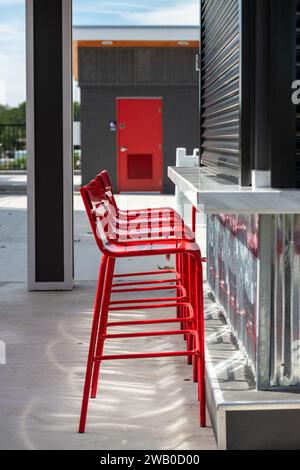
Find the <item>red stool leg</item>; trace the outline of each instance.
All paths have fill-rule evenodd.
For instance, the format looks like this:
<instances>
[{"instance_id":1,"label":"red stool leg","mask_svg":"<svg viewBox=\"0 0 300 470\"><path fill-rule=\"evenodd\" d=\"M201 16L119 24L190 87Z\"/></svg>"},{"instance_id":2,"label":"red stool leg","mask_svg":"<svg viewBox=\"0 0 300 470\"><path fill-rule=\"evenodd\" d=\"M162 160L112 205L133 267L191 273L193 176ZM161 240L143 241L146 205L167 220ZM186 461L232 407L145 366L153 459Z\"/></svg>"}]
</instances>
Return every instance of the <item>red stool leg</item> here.
<instances>
[{"instance_id":1,"label":"red stool leg","mask_svg":"<svg viewBox=\"0 0 300 470\"><path fill-rule=\"evenodd\" d=\"M83 396L80 419L79 428L78 433L84 433L85 429L86 420L88 405L91 382L93 368L93 364L99 322L101 305L102 295L102 290L103 282L106 270L107 262L107 257L103 256L101 260L99 272L98 282L95 302L94 311L93 321L91 333L89 350L87 363L85 380Z\"/></svg>"},{"instance_id":2,"label":"red stool leg","mask_svg":"<svg viewBox=\"0 0 300 470\"><path fill-rule=\"evenodd\" d=\"M188 259L186 254L183 254L181 255L182 259L182 283L185 288L187 292L187 296L189 299L189 285L188 278L189 280L188 267ZM182 324L183 329L187 329L185 323ZM182 312L183 316L184 316L186 312L184 312L186 311ZM187 340L186 335L184 338ZM186 359L189 360L189 357Z\"/></svg>"},{"instance_id":3,"label":"red stool leg","mask_svg":"<svg viewBox=\"0 0 300 470\"><path fill-rule=\"evenodd\" d=\"M175 261L176 259L176 265L175 263L176 268L175 268L177 273L180 273L180 255L176 254ZM181 316L180 315L180 306L177 306L177 317ZM177 289L177 295L178 297L178 293L179 293Z\"/></svg>"},{"instance_id":4,"label":"red stool leg","mask_svg":"<svg viewBox=\"0 0 300 470\"><path fill-rule=\"evenodd\" d=\"M187 336L187 349L190 350L190 351L194 349L194 340L195 336L190 334L188 335ZM195 330L195 322L193 317L193 320L188 320L185 324L186 329L191 330ZM189 312L187 308L184 308L184 317L188 318ZM188 365L192 363L192 355L188 355L187 358Z\"/></svg>"},{"instance_id":5,"label":"red stool leg","mask_svg":"<svg viewBox=\"0 0 300 470\"><path fill-rule=\"evenodd\" d=\"M191 297L191 282L192 278L191 267L191 263L190 256L188 255L185 256L186 260L186 284L187 298L189 303L190 303Z\"/></svg>"},{"instance_id":6,"label":"red stool leg","mask_svg":"<svg viewBox=\"0 0 300 470\"><path fill-rule=\"evenodd\" d=\"M195 260L193 256L190 256L190 267L191 285L191 289L190 302L194 310L195 314L195 328L198 332L198 320L197 301L196 302L197 293L196 295L197 289L197 280L195 274L196 265ZM197 360L196 356L193 356L193 376L194 382L198 382L197 364Z\"/></svg>"},{"instance_id":7,"label":"red stool leg","mask_svg":"<svg viewBox=\"0 0 300 470\"><path fill-rule=\"evenodd\" d=\"M107 275L104 284L104 291L103 302L101 312L101 319L100 324L97 344L96 351L96 356L101 356L103 353L104 344L104 340L102 335L106 335L107 327L108 311L110 300L111 294L111 290L113 279L115 263L115 259L110 258L108 262L107 271ZM93 372L92 383L91 398L96 398L99 378L100 366L101 365L100 361L94 364L94 368Z\"/></svg>"},{"instance_id":8,"label":"red stool leg","mask_svg":"<svg viewBox=\"0 0 300 470\"><path fill-rule=\"evenodd\" d=\"M199 360L197 355L194 355L193 358L193 382L196 383L198 382L198 364ZM195 340L193 345L194 349L196 347ZM198 398L200 402L199 390L198 391Z\"/></svg>"},{"instance_id":9,"label":"red stool leg","mask_svg":"<svg viewBox=\"0 0 300 470\"><path fill-rule=\"evenodd\" d=\"M196 234L196 218L197 210L194 205L193 207L192 205L192 230L193 234Z\"/></svg>"},{"instance_id":10,"label":"red stool leg","mask_svg":"<svg viewBox=\"0 0 300 470\"><path fill-rule=\"evenodd\" d=\"M205 398L205 394L203 391L203 386L204 382L203 381L199 379L198 384L198 399L200 403L200 426L202 427L206 427L206 408L205 401L204 396ZM201 357L197 356L198 377L202 379L203 373L201 362Z\"/></svg>"},{"instance_id":11,"label":"red stool leg","mask_svg":"<svg viewBox=\"0 0 300 470\"><path fill-rule=\"evenodd\" d=\"M205 391L205 373L203 361L201 355L200 355L196 357L198 357L197 363L198 365L198 378L199 376L198 385L198 399L200 402L200 426L202 427L206 427L206 412Z\"/></svg>"},{"instance_id":12,"label":"red stool leg","mask_svg":"<svg viewBox=\"0 0 300 470\"><path fill-rule=\"evenodd\" d=\"M201 256L200 252L196 252L195 255L196 268L197 290L196 292L197 296L197 310L196 314L198 321L198 329L200 345L200 351L198 361L198 388L200 403L200 423L201 427L206 427L206 409L205 386L205 336L204 313L204 306L203 283L203 276Z\"/></svg>"},{"instance_id":13,"label":"red stool leg","mask_svg":"<svg viewBox=\"0 0 300 470\"><path fill-rule=\"evenodd\" d=\"M190 298L189 300L196 314L197 311L197 302L196 297L197 299L197 294L198 289L196 277L196 265L195 260L193 256L189 256L190 260L190 265L189 263L190 271Z\"/></svg>"},{"instance_id":14,"label":"red stool leg","mask_svg":"<svg viewBox=\"0 0 300 470\"><path fill-rule=\"evenodd\" d=\"M193 288L194 284L193 279L194 274L193 269L193 259L190 255L186 255L187 273L187 291L188 301L192 306L192 299L194 294L194 290ZM196 357L191 355L187 357L187 363L192 366L193 361ZM194 325L195 330L196 329L196 325Z\"/></svg>"},{"instance_id":15,"label":"red stool leg","mask_svg":"<svg viewBox=\"0 0 300 470\"><path fill-rule=\"evenodd\" d=\"M191 297L190 302L192 306L195 313L195 328L199 333L199 303L198 298L200 282L201 283L203 282L201 275L198 280L197 269L197 263L194 256L190 256L191 260L191 274L192 278ZM194 369L193 367L193 376L194 382L198 382L198 360L194 355L193 360Z\"/></svg>"},{"instance_id":16,"label":"red stool leg","mask_svg":"<svg viewBox=\"0 0 300 470\"><path fill-rule=\"evenodd\" d=\"M181 254L178 255L179 259L179 265L180 281L181 285L185 286L184 285L184 278L183 261L183 255ZM180 306L179 308L179 316L183 315L182 314L182 310ZM181 323L181 329L185 328L184 327L183 323Z\"/></svg>"}]
</instances>

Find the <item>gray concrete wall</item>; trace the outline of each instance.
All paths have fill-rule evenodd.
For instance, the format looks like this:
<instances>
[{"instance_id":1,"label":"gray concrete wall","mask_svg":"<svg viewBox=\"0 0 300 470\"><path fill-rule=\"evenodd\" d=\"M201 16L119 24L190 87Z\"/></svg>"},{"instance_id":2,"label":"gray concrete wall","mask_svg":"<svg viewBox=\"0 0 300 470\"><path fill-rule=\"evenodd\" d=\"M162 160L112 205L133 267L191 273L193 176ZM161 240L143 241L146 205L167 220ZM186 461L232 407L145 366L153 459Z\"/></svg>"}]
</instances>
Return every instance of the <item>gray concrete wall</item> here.
<instances>
[{"instance_id":1,"label":"gray concrete wall","mask_svg":"<svg viewBox=\"0 0 300 470\"><path fill-rule=\"evenodd\" d=\"M190 153L193 148L199 147L199 138L198 133L199 125L198 102L198 92L196 88L172 88L128 87L112 88L90 87L82 87L81 94L82 147L82 181L84 185L104 168L109 170L115 185L117 175L116 166L117 159L116 146L116 133L109 130L108 122L116 119L116 96L163 96L163 157L164 179L164 193L175 191L173 185L167 177L167 165L175 165L175 157L176 147L186 147Z\"/></svg>"}]
</instances>

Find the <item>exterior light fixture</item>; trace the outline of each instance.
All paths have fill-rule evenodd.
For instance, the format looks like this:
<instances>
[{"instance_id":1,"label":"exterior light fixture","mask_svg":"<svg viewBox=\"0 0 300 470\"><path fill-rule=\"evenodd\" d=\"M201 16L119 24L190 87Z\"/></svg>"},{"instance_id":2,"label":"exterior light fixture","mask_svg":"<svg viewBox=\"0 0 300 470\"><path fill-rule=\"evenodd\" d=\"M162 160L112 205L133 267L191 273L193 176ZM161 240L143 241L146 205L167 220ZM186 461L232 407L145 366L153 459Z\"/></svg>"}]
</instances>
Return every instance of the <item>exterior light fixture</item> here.
<instances>
[{"instance_id":1,"label":"exterior light fixture","mask_svg":"<svg viewBox=\"0 0 300 470\"><path fill-rule=\"evenodd\" d=\"M189 42L187 41L177 41L177 44L181 46L185 46L189 45Z\"/></svg>"},{"instance_id":2,"label":"exterior light fixture","mask_svg":"<svg viewBox=\"0 0 300 470\"><path fill-rule=\"evenodd\" d=\"M107 41L103 41L101 42L102 44L103 45L112 45L113 43L113 41L105 40Z\"/></svg>"}]
</instances>

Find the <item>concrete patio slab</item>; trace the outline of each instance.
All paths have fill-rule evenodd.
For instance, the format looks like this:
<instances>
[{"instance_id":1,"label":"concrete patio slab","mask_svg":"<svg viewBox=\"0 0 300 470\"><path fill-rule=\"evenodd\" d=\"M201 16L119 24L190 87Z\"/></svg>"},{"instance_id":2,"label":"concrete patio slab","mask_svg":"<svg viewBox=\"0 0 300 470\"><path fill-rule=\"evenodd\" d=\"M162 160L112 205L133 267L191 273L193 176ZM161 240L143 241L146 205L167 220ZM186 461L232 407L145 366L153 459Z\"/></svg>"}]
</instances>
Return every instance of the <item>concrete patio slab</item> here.
<instances>
[{"instance_id":1,"label":"concrete patio slab","mask_svg":"<svg viewBox=\"0 0 300 470\"><path fill-rule=\"evenodd\" d=\"M25 195L27 191L27 174L21 171L0 171L0 193L6 194L10 194L15 195L13 194ZM74 190L79 190L81 183L81 175L75 174L73 180Z\"/></svg>"},{"instance_id":2,"label":"concrete patio slab","mask_svg":"<svg viewBox=\"0 0 300 470\"><path fill-rule=\"evenodd\" d=\"M197 399L197 387L191 380L192 371L183 358L140 361L117 361L103 364L98 398L91 401L86 434L78 435L77 430L91 322L92 306L95 289L95 282L81 282L73 292L48 292L28 293L23 283L4 283L0 284L1 308L1 340L6 342L7 352L7 364L0 366L0 449L143 449L168 449L177 450L188 449L215 449L216 445L211 425L204 429L199 428L199 405ZM122 351L151 351L185 347L182 339L170 337L134 341L122 340L112 342L107 350L108 354ZM144 309L133 314L143 318L149 314ZM124 318L124 312L114 312L114 319Z\"/></svg>"},{"instance_id":3,"label":"concrete patio slab","mask_svg":"<svg viewBox=\"0 0 300 470\"><path fill-rule=\"evenodd\" d=\"M192 371L183 358L140 361L114 361L103 365L98 399L91 401L86 434L78 436L77 428L82 396L84 377L99 259L98 254L79 195L74 198L75 214L75 264L76 284L73 292L26 292L26 196L2 195L0 199L0 321L1 327L0 340L6 343L7 365L0 365L0 449L115 449L196 450L217 448L210 423L206 430L199 427L199 405L197 399L197 387L191 380ZM185 347L182 339L173 337L142 340L111 342L107 352L116 353L120 351L154 351ZM173 196L133 196L119 196L120 205L129 208L171 206L174 200ZM142 257L133 264L125 260L117 265L117 272L153 269L165 265L166 259L161 257L148 259ZM130 313L136 317L144 318L151 313L142 310ZM123 319L129 312L114 312L110 318Z\"/></svg>"}]
</instances>

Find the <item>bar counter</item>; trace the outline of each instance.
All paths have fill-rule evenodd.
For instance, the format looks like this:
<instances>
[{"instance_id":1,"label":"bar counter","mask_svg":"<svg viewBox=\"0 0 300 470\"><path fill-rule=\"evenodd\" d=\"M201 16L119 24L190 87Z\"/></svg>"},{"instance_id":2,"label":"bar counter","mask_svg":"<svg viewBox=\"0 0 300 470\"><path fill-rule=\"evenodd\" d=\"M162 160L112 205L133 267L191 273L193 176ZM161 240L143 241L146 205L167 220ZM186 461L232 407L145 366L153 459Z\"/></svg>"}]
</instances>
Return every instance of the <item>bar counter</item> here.
<instances>
[{"instance_id":1,"label":"bar counter","mask_svg":"<svg viewBox=\"0 0 300 470\"><path fill-rule=\"evenodd\" d=\"M207 264L206 275L208 297L213 300L216 310L222 313L233 338L232 351L234 355L223 360L218 341L222 341L220 336L211 335L210 306L207 312L207 350L217 350L216 357L208 361L208 382L210 386L211 403L215 403L216 412L210 413L216 428L220 425L218 410L230 405L218 402L217 388L228 387L235 392L231 396L231 403L243 405L244 409L266 410L273 398L277 410L298 408L298 412L291 415L291 420L299 420L300 404L300 191L267 189L257 190L242 188L212 174L204 168L170 168L168 174L176 187L178 208L182 214L189 214L193 206L206 217L206 246L200 246L204 253L206 247ZM232 377L238 354L249 370L248 379L252 400L250 409L246 403L248 399L237 382L224 381L224 377ZM264 429L272 428L278 415L269 414ZM216 389L217 377L221 369L224 374ZM278 391L286 393L284 401ZM225 327L220 324L220 332Z\"/></svg>"},{"instance_id":2,"label":"bar counter","mask_svg":"<svg viewBox=\"0 0 300 470\"><path fill-rule=\"evenodd\" d=\"M293 189L276 189L270 188L254 190L250 187L242 187L212 173L203 167L189 168L184 168L168 167L168 175L175 185L178 190L185 194L186 198L195 206L201 205L205 214L214 214L223 213L230 214L241 213L276 214L300 214L300 191Z\"/></svg>"}]
</instances>

